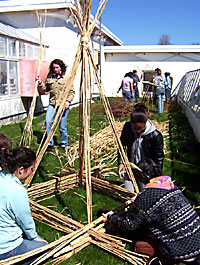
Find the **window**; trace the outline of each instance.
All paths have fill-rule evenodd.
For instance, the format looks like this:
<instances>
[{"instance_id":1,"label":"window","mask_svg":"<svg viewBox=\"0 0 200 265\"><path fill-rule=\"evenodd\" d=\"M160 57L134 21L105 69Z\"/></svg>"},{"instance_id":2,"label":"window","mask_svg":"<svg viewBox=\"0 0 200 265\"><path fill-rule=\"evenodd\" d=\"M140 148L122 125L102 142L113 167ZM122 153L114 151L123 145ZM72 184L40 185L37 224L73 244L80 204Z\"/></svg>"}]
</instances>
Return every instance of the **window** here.
<instances>
[{"instance_id":1,"label":"window","mask_svg":"<svg viewBox=\"0 0 200 265\"><path fill-rule=\"evenodd\" d=\"M17 66L17 62L11 61L9 63L9 77L10 93L11 95L18 94L18 77Z\"/></svg>"},{"instance_id":2,"label":"window","mask_svg":"<svg viewBox=\"0 0 200 265\"><path fill-rule=\"evenodd\" d=\"M1 36L0 37L0 56L3 57L7 55L7 39L5 37Z\"/></svg>"},{"instance_id":3,"label":"window","mask_svg":"<svg viewBox=\"0 0 200 265\"><path fill-rule=\"evenodd\" d=\"M27 57L28 59L32 59L33 57L33 45L32 45L28 43L27 46Z\"/></svg>"},{"instance_id":4,"label":"window","mask_svg":"<svg viewBox=\"0 0 200 265\"><path fill-rule=\"evenodd\" d=\"M34 59L37 59L35 60L39 59L40 53L40 46L33 45L35 46L33 46L34 50Z\"/></svg>"},{"instance_id":5,"label":"window","mask_svg":"<svg viewBox=\"0 0 200 265\"><path fill-rule=\"evenodd\" d=\"M13 95L18 94L19 91L18 86L18 79L17 62L15 61L10 61L0 60L0 96ZM9 69L9 74L6 73L8 73L7 69Z\"/></svg>"},{"instance_id":6,"label":"window","mask_svg":"<svg viewBox=\"0 0 200 265\"><path fill-rule=\"evenodd\" d=\"M7 62L5 61L0 61L0 96L8 95L8 91L7 76Z\"/></svg>"},{"instance_id":7,"label":"window","mask_svg":"<svg viewBox=\"0 0 200 265\"><path fill-rule=\"evenodd\" d=\"M22 58L26 58L26 43L22 41L20 41L19 44L19 57Z\"/></svg>"},{"instance_id":8,"label":"window","mask_svg":"<svg viewBox=\"0 0 200 265\"><path fill-rule=\"evenodd\" d=\"M10 39L9 37L8 41L9 47L9 55L8 53L9 57L16 57L17 54L16 49L16 39Z\"/></svg>"},{"instance_id":9,"label":"window","mask_svg":"<svg viewBox=\"0 0 200 265\"><path fill-rule=\"evenodd\" d=\"M20 91L19 83L19 73L20 61L28 61L39 60L40 45L36 44L23 40L8 36L0 35L0 98L2 99L3 97L10 96L19 95ZM45 57L46 48L43 48L42 52Z\"/></svg>"}]
</instances>

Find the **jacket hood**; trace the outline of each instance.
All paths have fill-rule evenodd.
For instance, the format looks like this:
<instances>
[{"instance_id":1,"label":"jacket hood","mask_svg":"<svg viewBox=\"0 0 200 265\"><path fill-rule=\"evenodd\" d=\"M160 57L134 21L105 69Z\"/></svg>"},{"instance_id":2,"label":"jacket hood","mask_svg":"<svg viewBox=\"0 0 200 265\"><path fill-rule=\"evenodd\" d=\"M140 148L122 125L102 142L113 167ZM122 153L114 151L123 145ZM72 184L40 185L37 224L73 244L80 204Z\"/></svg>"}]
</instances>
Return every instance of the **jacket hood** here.
<instances>
[{"instance_id":1,"label":"jacket hood","mask_svg":"<svg viewBox=\"0 0 200 265\"><path fill-rule=\"evenodd\" d=\"M144 136L149 134L156 130L156 128L152 122L152 121L148 119L146 125L146 130L145 131L141 136L143 135Z\"/></svg>"}]
</instances>

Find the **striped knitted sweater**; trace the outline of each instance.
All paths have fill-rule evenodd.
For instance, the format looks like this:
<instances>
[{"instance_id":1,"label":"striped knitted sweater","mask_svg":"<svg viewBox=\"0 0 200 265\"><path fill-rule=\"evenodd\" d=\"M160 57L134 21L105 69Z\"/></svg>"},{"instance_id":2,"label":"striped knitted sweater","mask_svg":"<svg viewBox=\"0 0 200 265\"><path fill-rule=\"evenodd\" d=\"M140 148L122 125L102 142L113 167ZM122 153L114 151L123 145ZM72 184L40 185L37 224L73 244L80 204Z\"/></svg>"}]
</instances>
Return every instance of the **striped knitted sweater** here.
<instances>
[{"instance_id":1,"label":"striped knitted sweater","mask_svg":"<svg viewBox=\"0 0 200 265\"><path fill-rule=\"evenodd\" d=\"M149 231L153 235L158 239L160 249L166 256L180 260L188 259L200 255L200 218L190 204L181 191L175 186L173 189L169 190L157 188L147 188L138 194L133 206L128 213L122 216L112 215L108 215L108 220L119 227L120 229L127 230L134 230L144 225Z\"/></svg>"}]
</instances>

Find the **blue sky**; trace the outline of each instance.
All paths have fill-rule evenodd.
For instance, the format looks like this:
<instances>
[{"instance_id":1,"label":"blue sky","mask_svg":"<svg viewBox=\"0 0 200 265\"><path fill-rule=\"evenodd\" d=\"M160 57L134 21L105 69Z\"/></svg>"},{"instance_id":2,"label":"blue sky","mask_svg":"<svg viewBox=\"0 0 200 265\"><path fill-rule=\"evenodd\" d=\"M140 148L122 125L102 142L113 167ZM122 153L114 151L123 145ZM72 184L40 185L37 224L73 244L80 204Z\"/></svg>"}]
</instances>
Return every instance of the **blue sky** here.
<instances>
[{"instance_id":1,"label":"blue sky","mask_svg":"<svg viewBox=\"0 0 200 265\"><path fill-rule=\"evenodd\" d=\"M200 43L200 0L109 0L102 16L102 23L127 45L154 45L158 44L159 38L164 34L168 35L170 39L170 43L176 45L190 45L196 43ZM93 0L92 8L92 12L94 15L99 0Z\"/></svg>"}]
</instances>

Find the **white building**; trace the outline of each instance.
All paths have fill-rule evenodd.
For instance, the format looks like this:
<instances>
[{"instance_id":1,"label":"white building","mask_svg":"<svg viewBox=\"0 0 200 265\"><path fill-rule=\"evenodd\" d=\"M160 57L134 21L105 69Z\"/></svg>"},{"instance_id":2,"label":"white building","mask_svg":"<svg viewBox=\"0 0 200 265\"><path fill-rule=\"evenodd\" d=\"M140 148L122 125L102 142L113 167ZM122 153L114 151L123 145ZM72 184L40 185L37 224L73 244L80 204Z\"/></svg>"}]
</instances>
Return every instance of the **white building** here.
<instances>
[{"instance_id":1,"label":"white building","mask_svg":"<svg viewBox=\"0 0 200 265\"><path fill-rule=\"evenodd\" d=\"M4 86L8 87L7 93L0 93L0 124L12 121L18 114L22 114L20 118L24 117L25 111L23 102L25 98L25 104L29 103L33 95L36 72L36 61L39 57L38 50L40 42L40 29L42 32L42 42L45 49L45 55L43 58L43 65L41 73L43 79L45 79L45 74L47 74L49 62L56 58L62 59L68 66L68 72L74 61L80 37L76 24L72 16L69 8L74 8L73 1L57 0L18 0L14 1L1 1L0 12L0 20L1 24L0 30L0 70L3 69L8 73L14 73L15 79L15 93L13 93L9 83L9 74L7 74ZM103 46L110 45L122 45L122 41L119 39L103 25L99 21L91 37L91 43L96 65L100 71ZM80 70L75 80L74 84L76 92L75 97L72 103L77 103L79 100ZM48 96L42 96L42 101L45 108L48 104ZM15 70L10 70L9 65L11 60L15 62ZM3 53L2 51L5 44L5 39L10 43L5 45L9 48ZM98 92L93 79L93 94ZM15 54L11 57L10 52L11 48L15 50ZM37 52L29 46L30 42L32 46L37 46ZM1 29L2 27L6 28L5 33ZM8 62L5 68L5 60ZM41 21L38 17L42 17ZM12 119L8 118L12 115Z\"/></svg>"}]
</instances>

